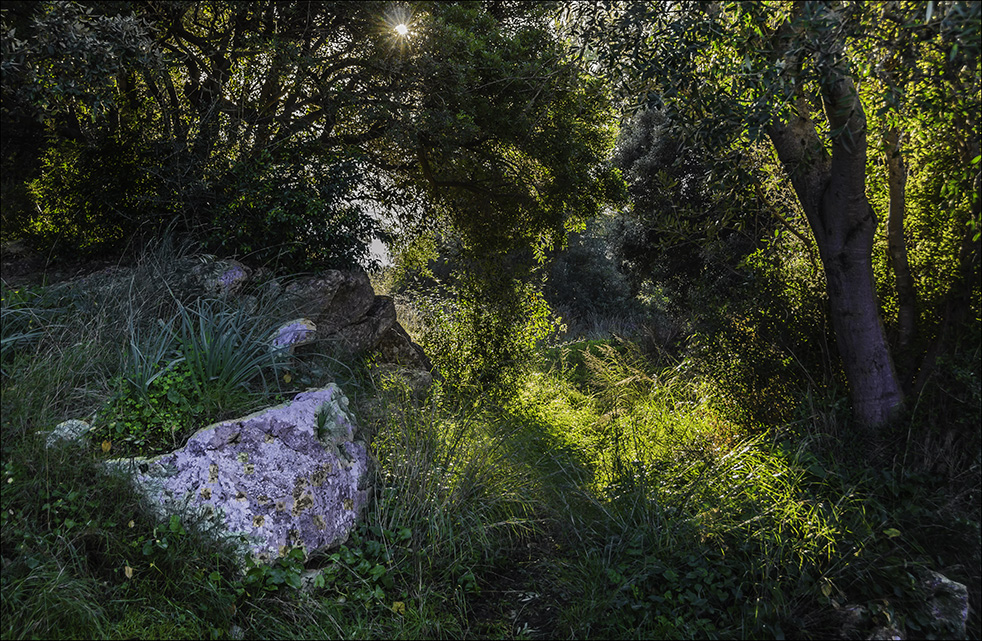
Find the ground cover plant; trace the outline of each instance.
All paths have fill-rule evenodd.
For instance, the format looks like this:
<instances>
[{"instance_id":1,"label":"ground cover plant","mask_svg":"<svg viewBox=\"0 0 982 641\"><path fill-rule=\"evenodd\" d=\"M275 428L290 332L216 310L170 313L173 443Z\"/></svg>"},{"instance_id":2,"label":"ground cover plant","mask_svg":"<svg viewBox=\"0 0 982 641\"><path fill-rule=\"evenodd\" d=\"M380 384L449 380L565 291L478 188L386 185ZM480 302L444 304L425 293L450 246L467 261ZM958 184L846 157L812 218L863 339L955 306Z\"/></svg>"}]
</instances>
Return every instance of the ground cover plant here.
<instances>
[{"instance_id":1,"label":"ground cover plant","mask_svg":"<svg viewBox=\"0 0 982 641\"><path fill-rule=\"evenodd\" d=\"M134 348L117 340L146 322L102 304L81 308L67 295L53 300L42 289L4 291L4 312L50 318L37 335L18 324L3 364L3 616L5 637L371 637L645 638L825 636L837 630L836 607L857 603L869 606L875 624L901 623L909 630L945 636L924 612L912 580L919 567L943 563L950 576L970 583L977 552L957 543L978 537L977 519L949 519L942 546L931 522L971 496L953 497L951 487L899 466L880 474L840 458L826 440L834 413L817 412L783 428L761 432L732 421L713 402L712 382L689 377L682 361L645 356L644 336L579 340L544 348L514 397L487 403L468 389L438 383L424 400L357 367L333 370L375 436L376 498L348 543L305 567L296 555L242 569L233 550L215 543L192 518L155 522L123 480L99 469L100 445L44 448L42 431L65 417L115 406L119 384L133 386ZM169 389L194 399L193 375L180 361L145 384L148 407L183 407L167 398ZM178 331L143 351L144 363L180 360ZM166 413L132 419L152 441ZM270 404L290 389L264 391ZM140 310L165 304L143 300Z\"/></svg>"},{"instance_id":2,"label":"ground cover plant","mask_svg":"<svg viewBox=\"0 0 982 641\"><path fill-rule=\"evenodd\" d=\"M88 2L6 2L0 11L3 109L0 323L0 633L3 638L717 638L981 637L982 599L982 322L979 112L982 108L980 2L438 2ZM159 520L105 459L173 450L199 427L289 400L297 391L338 383L372 451L373 498L347 542L306 561L296 549L267 564L251 562L188 513ZM379 267L373 241L383 242L395 264L373 277L377 294L393 296L399 321L432 362L433 385L424 390L371 360L308 352L288 356L267 347L273 329L299 315L279 304L286 280L330 268ZM238 298L205 294L180 276L207 250L257 269ZM933 570L968 587L968 625L934 616L923 585ZM49 429L75 417L95 425L81 441L47 444Z\"/></svg>"}]
</instances>

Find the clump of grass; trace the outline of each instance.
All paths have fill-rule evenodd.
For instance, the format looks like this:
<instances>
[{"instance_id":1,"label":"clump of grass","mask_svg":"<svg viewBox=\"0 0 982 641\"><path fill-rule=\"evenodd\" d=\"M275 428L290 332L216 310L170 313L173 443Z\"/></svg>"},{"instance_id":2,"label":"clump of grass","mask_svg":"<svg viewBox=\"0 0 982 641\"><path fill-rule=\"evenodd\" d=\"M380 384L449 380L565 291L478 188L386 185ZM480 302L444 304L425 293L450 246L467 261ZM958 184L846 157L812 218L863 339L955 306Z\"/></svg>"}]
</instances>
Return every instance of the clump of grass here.
<instances>
[{"instance_id":1,"label":"clump of grass","mask_svg":"<svg viewBox=\"0 0 982 641\"><path fill-rule=\"evenodd\" d=\"M178 447L196 427L253 409L260 399L267 399L276 376L277 354L265 341L270 332L265 323L222 300L199 300L189 309L182 306L170 323L160 322L156 332L141 340L132 324L128 356L123 372L116 380L116 395L101 413L92 437L98 441L125 443L129 446L113 454L157 452Z\"/></svg>"},{"instance_id":2,"label":"clump of grass","mask_svg":"<svg viewBox=\"0 0 982 641\"><path fill-rule=\"evenodd\" d=\"M688 379L687 368L667 354L638 348L630 340L604 337L545 350L541 368L525 377L516 398L488 400L478 389L447 393L438 382L427 398L376 390L366 367L310 354L293 362L297 383L322 384L332 367L375 434L375 499L346 545L321 557L318 576L306 579L298 557L242 571L236 549L218 544L194 520L177 517L161 523L146 514L125 480L102 472L92 448L46 447L36 432L67 418L91 415L125 399L136 430L174 439L164 428L182 415L204 423L208 413L243 411L256 403L277 401L268 366L254 341L267 335L225 301L193 303L168 290L165 262L149 257L138 263L132 282L78 292L67 286L4 294L4 315L13 311L37 326L4 325L4 338L38 332L6 342L3 360L0 621L4 637L360 637L369 638L570 636L580 638L647 638L823 636L838 634L836 613L843 604L867 604L874 624L893 620L918 633L941 634L924 616L913 578L920 564L936 566L954 579L970 582L977 563L978 518L964 508L978 493L955 494L927 466L965 467L963 452L912 435L908 458L887 469L868 469L839 455L849 428L843 414L813 396L792 424L752 434L719 412L712 385ZM223 390L212 400L198 390ZM259 312L269 328L276 317Z\"/></svg>"},{"instance_id":3,"label":"clump of grass","mask_svg":"<svg viewBox=\"0 0 982 641\"><path fill-rule=\"evenodd\" d=\"M704 388L682 382L674 371L650 371L634 346L600 343L569 351L553 361L560 368L539 374L525 390L519 409L577 452L591 474L577 489L581 501L565 503L589 518L570 519L566 535L574 551L557 563L552 586L562 586L572 606L562 609L557 626L567 634L586 637L660 637L776 635L801 628L804 615L840 602L856 579L856 555L871 554L878 543L876 516L863 512L868 498L857 486L841 482L806 439L796 441L748 434L717 416Z\"/></svg>"}]
</instances>

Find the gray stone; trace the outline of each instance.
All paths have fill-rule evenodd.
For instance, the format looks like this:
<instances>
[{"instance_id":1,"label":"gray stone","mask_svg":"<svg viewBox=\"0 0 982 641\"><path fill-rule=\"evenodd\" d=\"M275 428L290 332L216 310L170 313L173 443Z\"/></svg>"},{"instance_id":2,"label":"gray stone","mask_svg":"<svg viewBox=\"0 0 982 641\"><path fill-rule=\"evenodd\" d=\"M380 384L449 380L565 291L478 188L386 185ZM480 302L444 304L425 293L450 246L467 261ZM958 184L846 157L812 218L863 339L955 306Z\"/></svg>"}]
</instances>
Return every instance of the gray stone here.
<instances>
[{"instance_id":1,"label":"gray stone","mask_svg":"<svg viewBox=\"0 0 982 641\"><path fill-rule=\"evenodd\" d=\"M319 276L299 278L287 286L284 293L285 304L296 310L296 315L311 319L316 324L323 336L328 336L362 319L373 305L375 295L367 275L362 271L346 271L330 270Z\"/></svg>"},{"instance_id":2,"label":"gray stone","mask_svg":"<svg viewBox=\"0 0 982 641\"><path fill-rule=\"evenodd\" d=\"M138 458L115 461L114 466L130 472L135 484L161 519L186 510L213 523L224 536L242 537L254 557L264 562L282 555L292 547L300 546L307 555L344 543L368 499L368 458L365 443L355 439L355 427L347 412L347 399L335 384L301 393L290 402L244 417L212 425L195 433L181 450L149 459Z\"/></svg>"},{"instance_id":3,"label":"gray stone","mask_svg":"<svg viewBox=\"0 0 982 641\"><path fill-rule=\"evenodd\" d=\"M231 259L217 260L209 260L205 257L201 263L192 268L191 273L192 277L197 280L199 288L208 296L229 296L238 294L249 280L251 275L251 270L240 262Z\"/></svg>"},{"instance_id":4,"label":"gray stone","mask_svg":"<svg viewBox=\"0 0 982 641\"><path fill-rule=\"evenodd\" d=\"M396 324L396 312L392 299L384 296L376 296L362 317L334 332L329 333L325 332L324 340L331 345L333 352L349 355L367 352L375 347L385 333Z\"/></svg>"},{"instance_id":5,"label":"gray stone","mask_svg":"<svg viewBox=\"0 0 982 641\"><path fill-rule=\"evenodd\" d=\"M960 583L951 580L939 573L928 569L920 569L917 573L919 589L923 591L929 613L945 632L952 634L953 638L967 638L967 621L969 610L969 597L967 587Z\"/></svg>"},{"instance_id":6,"label":"gray stone","mask_svg":"<svg viewBox=\"0 0 982 641\"><path fill-rule=\"evenodd\" d=\"M293 354L294 348L313 343L317 338L317 328L315 323L309 319L299 318L284 323L276 330L270 338L270 344L272 349L285 354Z\"/></svg>"},{"instance_id":7,"label":"gray stone","mask_svg":"<svg viewBox=\"0 0 982 641\"><path fill-rule=\"evenodd\" d=\"M346 271L330 270L318 276L309 276L295 280L286 287L281 298L282 307L312 321L317 327L318 343L310 349L317 349L343 356L374 352L377 361L395 364L414 370L432 370L432 365L421 348L413 342L403 328L398 324L394 301L389 297L375 295L368 277L363 271Z\"/></svg>"},{"instance_id":8,"label":"gray stone","mask_svg":"<svg viewBox=\"0 0 982 641\"><path fill-rule=\"evenodd\" d=\"M76 419L70 419L55 426L51 431L47 432L46 439L46 446L50 447L63 440L68 441L80 441L91 429L91 425L85 421Z\"/></svg>"},{"instance_id":9,"label":"gray stone","mask_svg":"<svg viewBox=\"0 0 982 641\"><path fill-rule=\"evenodd\" d=\"M421 347L412 341L409 335L399 323L394 323L381 337L374 349L378 362L393 364L416 370L432 371L432 364Z\"/></svg>"}]
</instances>

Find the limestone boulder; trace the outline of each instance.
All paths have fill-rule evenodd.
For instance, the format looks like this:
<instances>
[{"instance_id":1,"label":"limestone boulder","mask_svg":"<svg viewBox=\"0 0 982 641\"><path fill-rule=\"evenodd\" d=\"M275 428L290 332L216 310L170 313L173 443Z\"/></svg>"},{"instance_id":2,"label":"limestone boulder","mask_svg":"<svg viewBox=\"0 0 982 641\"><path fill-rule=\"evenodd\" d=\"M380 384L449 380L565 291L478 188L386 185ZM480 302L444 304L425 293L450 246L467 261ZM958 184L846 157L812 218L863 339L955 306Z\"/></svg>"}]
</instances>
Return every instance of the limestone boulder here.
<instances>
[{"instance_id":1,"label":"limestone boulder","mask_svg":"<svg viewBox=\"0 0 982 641\"><path fill-rule=\"evenodd\" d=\"M212 425L195 433L181 449L150 459L139 458L116 461L115 466L129 472L151 507L162 519L185 510L211 521L223 535L243 538L255 558L266 561L285 554L290 548L299 546L308 554L339 545L347 539L369 497L368 480L369 465L366 445L357 439L354 424L347 411L347 399L335 384L301 393L290 402L244 417Z\"/></svg>"},{"instance_id":2,"label":"limestone boulder","mask_svg":"<svg viewBox=\"0 0 982 641\"><path fill-rule=\"evenodd\" d=\"M384 332L375 347L375 351L378 361L399 366L413 370L432 371L432 364L421 347L412 341L410 336L400 324L395 323Z\"/></svg>"},{"instance_id":3,"label":"limestone boulder","mask_svg":"<svg viewBox=\"0 0 982 641\"><path fill-rule=\"evenodd\" d=\"M346 271L330 270L318 276L303 277L292 282L285 289L283 296L284 304L296 310L296 315L311 319L316 325L322 336L328 336L362 320L375 302L375 294L366 272L358 270Z\"/></svg>"}]
</instances>

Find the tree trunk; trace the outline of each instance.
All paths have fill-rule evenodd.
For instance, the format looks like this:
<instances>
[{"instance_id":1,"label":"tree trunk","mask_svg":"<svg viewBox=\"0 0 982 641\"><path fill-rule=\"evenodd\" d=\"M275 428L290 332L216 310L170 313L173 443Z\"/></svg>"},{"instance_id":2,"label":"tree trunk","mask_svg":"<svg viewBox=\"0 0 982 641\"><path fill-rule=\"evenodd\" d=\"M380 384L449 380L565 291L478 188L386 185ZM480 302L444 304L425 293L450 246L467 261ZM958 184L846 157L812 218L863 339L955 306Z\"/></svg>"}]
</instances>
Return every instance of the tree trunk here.
<instances>
[{"instance_id":1,"label":"tree trunk","mask_svg":"<svg viewBox=\"0 0 982 641\"><path fill-rule=\"evenodd\" d=\"M902 356L908 350L916 331L916 293L908 259L904 234L906 171L900 148L900 136L896 129L890 129L886 135L889 196L888 239L888 251L895 278L898 301L898 324L897 347ZM907 371L903 366L900 371Z\"/></svg>"},{"instance_id":2,"label":"tree trunk","mask_svg":"<svg viewBox=\"0 0 982 641\"><path fill-rule=\"evenodd\" d=\"M866 120L852 78L831 68L823 88L826 116L834 134L831 157L823 145L804 99L799 100L797 115L785 122L775 120L767 131L788 174L816 239L826 276L831 318L842 363L850 388L854 418L866 427L879 427L890 421L900 408L903 399L880 317L874 286L871 258L876 221L865 194Z\"/></svg>"}]
</instances>

